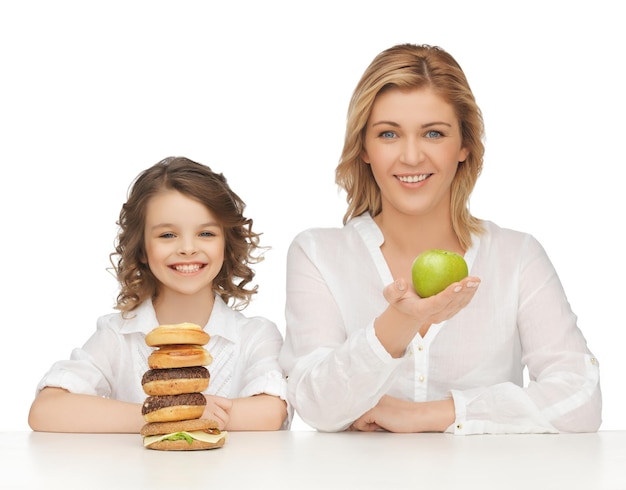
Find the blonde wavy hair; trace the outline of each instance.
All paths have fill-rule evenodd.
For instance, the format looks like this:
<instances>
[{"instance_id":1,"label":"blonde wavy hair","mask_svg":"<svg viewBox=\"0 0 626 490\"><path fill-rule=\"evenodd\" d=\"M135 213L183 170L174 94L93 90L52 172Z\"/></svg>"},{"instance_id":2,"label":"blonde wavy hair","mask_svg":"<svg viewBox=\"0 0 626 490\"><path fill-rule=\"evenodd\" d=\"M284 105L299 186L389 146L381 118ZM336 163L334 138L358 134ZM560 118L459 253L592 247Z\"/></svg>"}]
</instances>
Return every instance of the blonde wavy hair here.
<instances>
[{"instance_id":1,"label":"blonde wavy hair","mask_svg":"<svg viewBox=\"0 0 626 490\"><path fill-rule=\"evenodd\" d=\"M131 312L148 298L157 298L159 283L146 263L146 255L144 229L148 203L152 197L166 190L175 190L205 205L216 217L224 228L225 238L224 264L213 282L213 289L227 304L231 302L235 309L242 309L247 306L259 287L245 288L256 275L249 265L263 260L259 244L260 234L252 231L253 220L244 216L245 203L232 191L223 175L212 171L209 167L183 157L169 157L140 173L131 185L126 203L122 206L117 223L119 230L116 240L115 252L110 254L110 259L120 286L115 308L125 313Z\"/></svg>"},{"instance_id":2,"label":"blonde wavy hair","mask_svg":"<svg viewBox=\"0 0 626 490\"><path fill-rule=\"evenodd\" d=\"M337 185L345 191L348 207L343 219L344 225L350 219L368 212L374 217L382 211L380 190L374 178L370 165L365 164L361 156L363 148L366 125L376 98L381 91L391 88L411 89L430 88L453 107L461 128L462 145L470 151L465 161L459 165L451 186L451 203L452 225L462 247L466 250L471 246L471 233L479 234L484 230L480 220L472 216L469 210L469 197L482 170L484 153L484 125L481 111L476 102L464 73L454 58L440 47L427 45L402 44L391 47L377 55L363 74L354 91L348 109L344 146L335 174Z\"/></svg>"}]
</instances>

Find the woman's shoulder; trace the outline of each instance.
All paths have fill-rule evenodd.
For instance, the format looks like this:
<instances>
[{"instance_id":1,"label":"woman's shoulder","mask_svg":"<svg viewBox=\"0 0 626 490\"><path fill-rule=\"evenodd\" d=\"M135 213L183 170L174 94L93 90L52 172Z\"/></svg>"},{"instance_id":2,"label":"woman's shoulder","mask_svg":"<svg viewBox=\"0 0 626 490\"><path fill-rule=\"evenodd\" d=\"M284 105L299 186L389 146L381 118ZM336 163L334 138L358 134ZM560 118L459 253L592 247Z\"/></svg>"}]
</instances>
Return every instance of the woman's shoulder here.
<instances>
[{"instance_id":1,"label":"woman's shoulder","mask_svg":"<svg viewBox=\"0 0 626 490\"><path fill-rule=\"evenodd\" d=\"M296 234L293 243L301 245L313 243L318 244L334 244L338 242L344 242L355 239L362 240L363 235L377 235L380 233L378 228L368 213L367 214L350 219L344 226L312 227L301 231Z\"/></svg>"},{"instance_id":2,"label":"woman's shoulder","mask_svg":"<svg viewBox=\"0 0 626 490\"><path fill-rule=\"evenodd\" d=\"M484 232L479 238L480 244L480 248L485 249L501 248L510 251L527 248L530 246L541 247L537 239L531 233L508 227L499 225L492 221L484 220L482 222Z\"/></svg>"},{"instance_id":3,"label":"woman's shoulder","mask_svg":"<svg viewBox=\"0 0 626 490\"><path fill-rule=\"evenodd\" d=\"M293 242L303 243L301 242L324 240L332 240L341 237L345 233L343 227L312 227L300 231L294 236Z\"/></svg>"},{"instance_id":4,"label":"woman's shoulder","mask_svg":"<svg viewBox=\"0 0 626 490\"><path fill-rule=\"evenodd\" d=\"M512 228L502 226L492 221L486 220L482 220L482 224L485 231L485 236L500 239L519 241L525 240L532 236L530 233Z\"/></svg>"}]
</instances>

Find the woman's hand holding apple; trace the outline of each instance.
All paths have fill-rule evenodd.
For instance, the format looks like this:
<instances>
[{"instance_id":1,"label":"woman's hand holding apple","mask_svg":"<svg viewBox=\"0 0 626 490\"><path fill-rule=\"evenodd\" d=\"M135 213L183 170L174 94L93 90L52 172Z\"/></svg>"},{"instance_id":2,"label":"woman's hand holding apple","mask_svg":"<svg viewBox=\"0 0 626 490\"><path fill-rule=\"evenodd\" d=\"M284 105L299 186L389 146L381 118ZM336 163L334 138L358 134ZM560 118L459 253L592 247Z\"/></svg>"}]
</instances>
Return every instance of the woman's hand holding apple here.
<instances>
[{"instance_id":1,"label":"woman's hand holding apple","mask_svg":"<svg viewBox=\"0 0 626 490\"><path fill-rule=\"evenodd\" d=\"M438 294L422 299L402 278L384 288L383 293L390 306L428 327L434 323L438 323L451 318L470 302L477 290L481 280L475 277L466 277L460 281L453 283ZM422 336L427 332L419 330Z\"/></svg>"},{"instance_id":2,"label":"woman's hand holding apple","mask_svg":"<svg viewBox=\"0 0 626 490\"><path fill-rule=\"evenodd\" d=\"M401 278L385 287L383 293L385 298L389 304L388 308L376 319L374 324L377 337L381 343L393 357L399 357L403 355L408 345L418 333L423 337L432 324L441 322L453 317L469 303L475 294L480 283L480 279L475 277L468 277L452 284L438 294L423 299L408 285L407 281Z\"/></svg>"}]
</instances>

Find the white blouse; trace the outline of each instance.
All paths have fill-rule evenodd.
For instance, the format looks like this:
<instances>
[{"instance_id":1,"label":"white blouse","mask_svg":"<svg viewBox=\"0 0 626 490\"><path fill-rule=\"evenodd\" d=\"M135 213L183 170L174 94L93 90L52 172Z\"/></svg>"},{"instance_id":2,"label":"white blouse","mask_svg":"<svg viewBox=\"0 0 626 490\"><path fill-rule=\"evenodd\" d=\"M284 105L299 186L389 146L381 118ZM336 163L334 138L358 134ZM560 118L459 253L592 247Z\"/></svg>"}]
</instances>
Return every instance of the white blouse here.
<instances>
[{"instance_id":1,"label":"white blouse","mask_svg":"<svg viewBox=\"0 0 626 490\"><path fill-rule=\"evenodd\" d=\"M446 431L457 434L591 432L599 428L601 421L601 397L598 362L587 346L554 268L540 244L530 235L502 228L491 222L484 222L486 233L473 237L473 247L464 254L471 274L481 279L481 284L470 304L451 319L431 326L424 338L416 336L402 358L393 359L376 338L373 321L388 306L381 291L394 280L381 251L384 236L368 214L350 220L343 228L311 229L300 233L290 246L287 263L286 336L279 360L288 377L288 398L304 421L320 431L341 431L374 406L384 394L416 402L454 398L456 420ZM528 369L525 387L524 367Z\"/></svg>"},{"instance_id":2,"label":"white blouse","mask_svg":"<svg viewBox=\"0 0 626 490\"><path fill-rule=\"evenodd\" d=\"M70 359L56 361L37 386L38 391L47 386L64 388L71 392L106 397L134 403L143 403L146 397L141 382L143 374L149 369L147 359L153 349L145 344L145 334L159 325L152 303L148 299L124 319L119 311L98 318L96 330L82 347L72 350ZM217 296L207 325L203 329L211 335L209 342L205 347L214 359L207 368L210 374L209 386L204 393L230 398L245 397L263 393L274 395L286 400L286 382L278 361L278 355L283 339L275 324L262 317L247 317L227 305ZM289 415L282 428L288 428L291 422L292 408L288 408Z\"/></svg>"}]
</instances>

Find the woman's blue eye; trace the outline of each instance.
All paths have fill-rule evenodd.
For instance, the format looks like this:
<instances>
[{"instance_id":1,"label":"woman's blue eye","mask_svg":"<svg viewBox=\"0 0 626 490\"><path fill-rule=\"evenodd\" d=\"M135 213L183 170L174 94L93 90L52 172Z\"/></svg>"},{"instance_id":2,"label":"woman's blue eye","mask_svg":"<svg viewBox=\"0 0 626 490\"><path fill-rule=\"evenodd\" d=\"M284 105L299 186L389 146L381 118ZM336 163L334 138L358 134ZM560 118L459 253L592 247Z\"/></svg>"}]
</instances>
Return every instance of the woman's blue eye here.
<instances>
[{"instance_id":1,"label":"woman's blue eye","mask_svg":"<svg viewBox=\"0 0 626 490\"><path fill-rule=\"evenodd\" d=\"M379 135L381 138L390 139L395 137L396 136L395 132L391 131L385 131L381 133Z\"/></svg>"},{"instance_id":2,"label":"woman's blue eye","mask_svg":"<svg viewBox=\"0 0 626 490\"><path fill-rule=\"evenodd\" d=\"M439 131L433 130L431 130L426 133L426 137L429 138L437 138L442 136L442 135Z\"/></svg>"}]
</instances>

